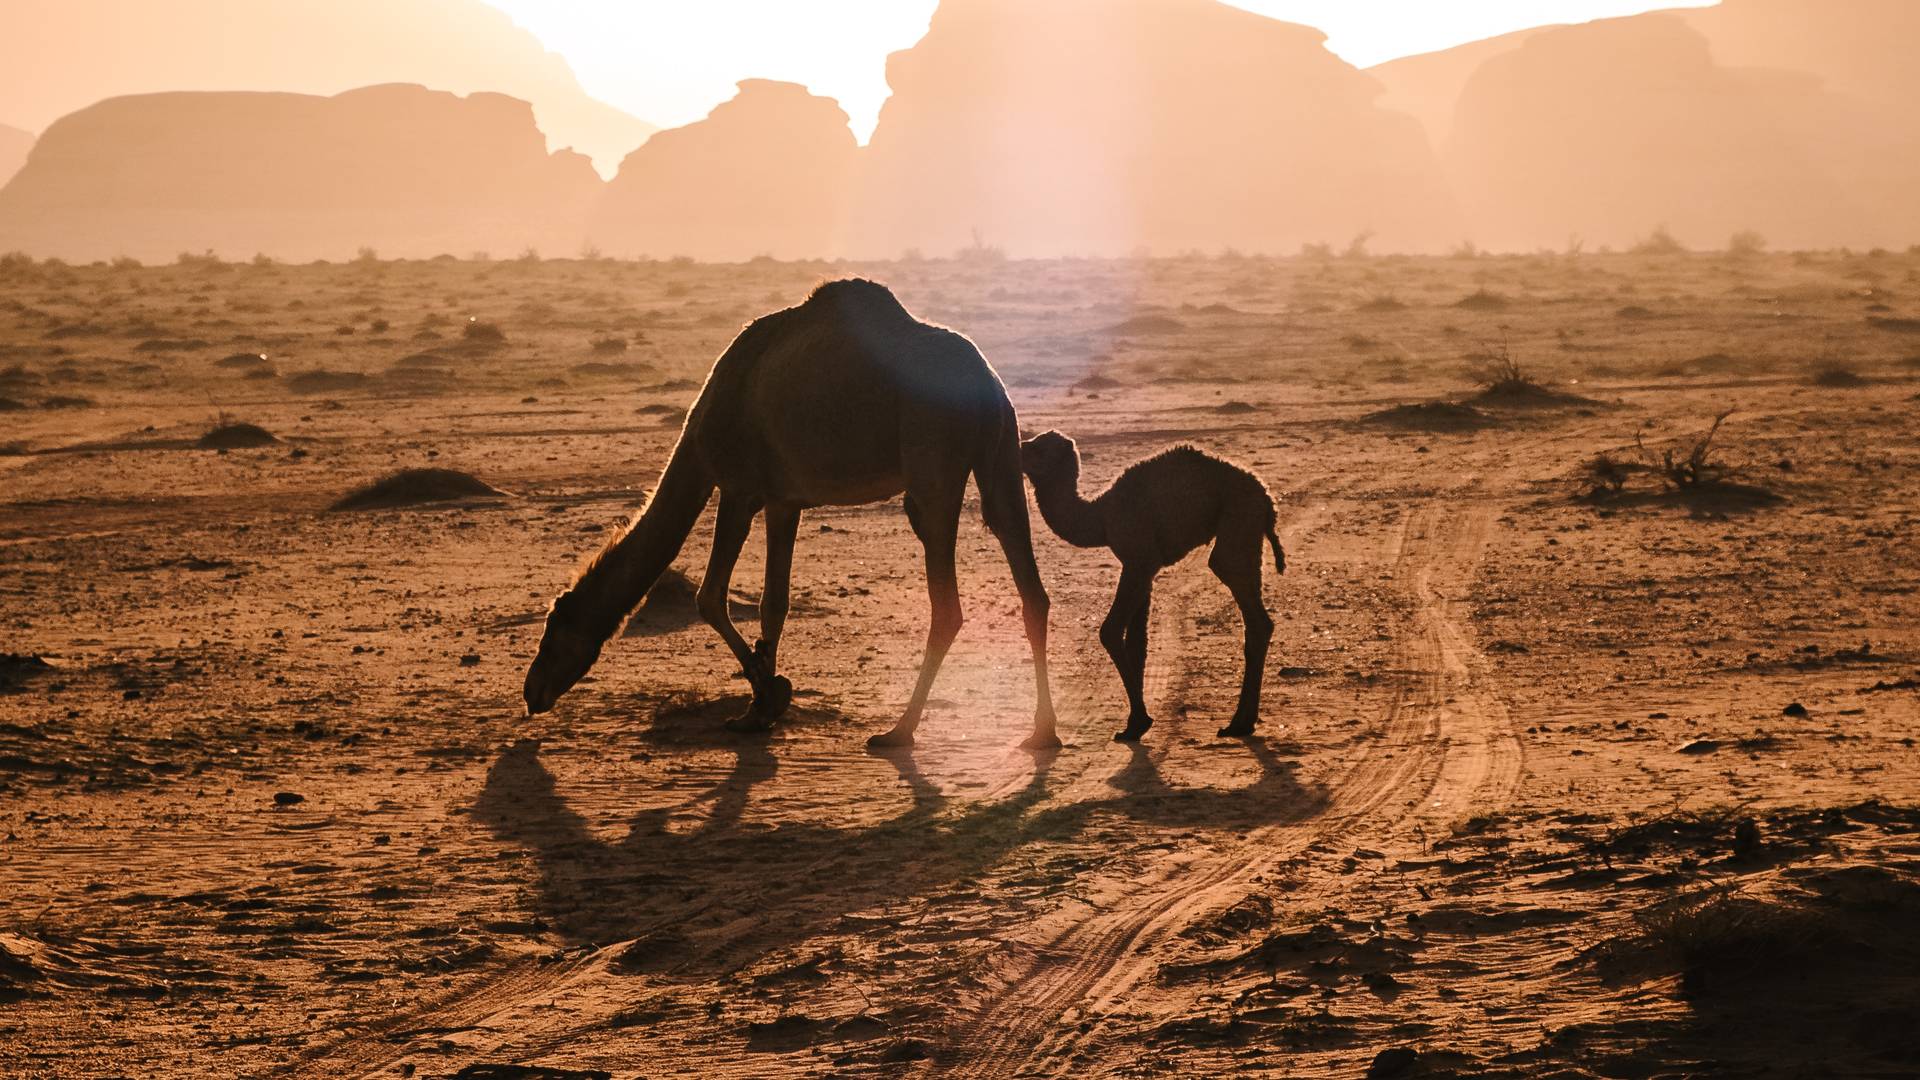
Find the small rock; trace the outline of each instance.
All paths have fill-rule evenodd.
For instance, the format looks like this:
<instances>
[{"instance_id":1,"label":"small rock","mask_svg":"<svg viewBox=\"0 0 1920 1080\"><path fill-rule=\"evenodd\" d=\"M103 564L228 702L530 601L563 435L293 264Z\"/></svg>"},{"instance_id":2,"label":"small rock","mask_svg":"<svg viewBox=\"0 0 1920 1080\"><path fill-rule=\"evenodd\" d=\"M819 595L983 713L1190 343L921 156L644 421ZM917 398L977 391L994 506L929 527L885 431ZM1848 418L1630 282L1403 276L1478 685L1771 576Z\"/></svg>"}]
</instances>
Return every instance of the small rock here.
<instances>
[{"instance_id":1,"label":"small rock","mask_svg":"<svg viewBox=\"0 0 1920 1080\"><path fill-rule=\"evenodd\" d=\"M1683 744L1677 748L1677 752L1685 754L1705 754L1719 750L1720 744L1717 740L1708 739L1695 739Z\"/></svg>"},{"instance_id":2,"label":"small rock","mask_svg":"<svg viewBox=\"0 0 1920 1080\"><path fill-rule=\"evenodd\" d=\"M1782 714L1789 717L1804 718L1809 715L1807 708L1802 704L1796 701L1788 705L1782 710Z\"/></svg>"},{"instance_id":3,"label":"small rock","mask_svg":"<svg viewBox=\"0 0 1920 1080\"><path fill-rule=\"evenodd\" d=\"M1411 1076L1419 1061L1418 1051L1410 1047L1389 1047L1375 1055L1365 1074L1368 1080L1383 1080Z\"/></svg>"},{"instance_id":4,"label":"small rock","mask_svg":"<svg viewBox=\"0 0 1920 1080\"><path fill-rule=\"evenodd\" d=\"M461 667L466 667L477 666L481 660L480 656L476 653L468 653L461 656L459 662Z\"/></svg>"},{"instance_id":5,"label":"small rock","mask_svg":"<svg viewBox=\"0 0 1920 1080\"><path fill-rule=\"evenodd\" d=\"M304 795L297 793L284 791L274 793L273 800L276 806L287 807L296 805L305 801Z\"/></svg>"}]
</instances>

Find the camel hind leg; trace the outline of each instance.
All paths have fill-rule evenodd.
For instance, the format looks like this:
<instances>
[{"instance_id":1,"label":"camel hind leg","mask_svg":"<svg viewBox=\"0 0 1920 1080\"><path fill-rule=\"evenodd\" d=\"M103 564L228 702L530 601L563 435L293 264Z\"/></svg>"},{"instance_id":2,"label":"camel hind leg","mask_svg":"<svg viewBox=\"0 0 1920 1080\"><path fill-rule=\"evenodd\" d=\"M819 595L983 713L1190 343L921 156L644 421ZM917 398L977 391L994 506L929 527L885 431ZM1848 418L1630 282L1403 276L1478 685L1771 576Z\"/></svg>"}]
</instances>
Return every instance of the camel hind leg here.
<instances>
[{"instance_id":1,"label":"camel hind leg","mask_svg":"<svg viewBox=\"0 0 1920 1080\"><path fill-rule=\"evenodd\" d=\"M1033 732L1021 745L1029 749L1045 750L1061 746L1050 691L1047 659L1049 599L1041 579L1033 551L1025 483L1019 468L1018 434L1009 429L988 462L974 469L975 481L981 495L983 519L1001 545L1020 596L1024 629L1029 643L1035 672L1036 704Z\"/></svg>"},{"instance_id":2,"label":"camel hind leg","mask_svg":"<svg viewBox=\"0 0 1920 1080\"><path fill-rule=\"evenodd\" d=\"M1253 733L1258 717L1264 666L1275 624L1263 603L1261 583L1264 534L1258 527L1239 528L1230 522L1221 530L1209 559L1209 567L1231 592L1242 616L1245 636L1243 653L1245 666L1238 702L1230 722L1217 733L1224 737L1246 736Z\"/></svg>"}]
</instances>

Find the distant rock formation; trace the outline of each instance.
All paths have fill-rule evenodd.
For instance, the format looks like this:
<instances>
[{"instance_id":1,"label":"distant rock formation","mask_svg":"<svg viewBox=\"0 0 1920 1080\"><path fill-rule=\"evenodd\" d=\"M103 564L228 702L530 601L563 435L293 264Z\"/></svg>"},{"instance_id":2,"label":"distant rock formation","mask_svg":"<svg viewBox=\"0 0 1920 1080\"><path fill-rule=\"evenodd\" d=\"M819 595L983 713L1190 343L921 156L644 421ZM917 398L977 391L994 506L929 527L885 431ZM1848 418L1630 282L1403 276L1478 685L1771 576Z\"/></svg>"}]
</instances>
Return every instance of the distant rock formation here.
<instances>
[{"instance_id":1,"label":"distant rock formation","mask_svg":"<svg viewBox=\"0 0 1920 1080\"><path fill-rule=\"evenodd\" d=\"M109 97L186 90L241 90L331 94L364 86L404 81L456 93L499 92L530 102L552 149L576 148L608 171L653 131L653 127L585 94L566 62L484 0L327 0L320 2L193 0L8 0L0 9L0 96L12 122L42 131L57 118Z\"/></svg>"},{"instance_id":2,"label":"distant rock formation","mask_svg":"<svg viewBox=\"0 0 1920 1080\"><path fill-rule=\"evenodd\" d=\"M1846 165L1871 138L1871 117L1847 100L1824 92L1813 75L1719 66L1702 36L1674 13L1658 13L1538 32L1515 49L1485 61L1463 88L1444 157L1478 243L1500 249L1558 248L1576 234L1588 244L1623 246L1664 223L1681 241L1702 247L1721 247L1735 230L1756 229L1782 247L1891 242L1903 232L1880 220L1872 198L1846 181L1854 167Z\"/></svg>"},{"instance_id":3,"label":"distant rock formation","mask_svg":"<svg viewBox=\"0 0 1920 1080\"><path fill-rule=\"evenodd\" d=\"M31 132L0 124L0 187L4 187L7 182L24 164L35 139Z\"/></svg>"},{"instance_id":4,"label":"distant rock formation","mask_svg":"<svg viewBox=\"0 0 1920 1080\"><path fill-rule=\"evenodd\" d=\"M408 85L386 85L325 97L275 93L171 93L110 99L61 119L44 132L27 164L0 193L0 249L94 260L124 254L149 260L209 249L239 259L261 252L287 259L346 258L364 244L387 256L465 255L478 249L509 256L528 246L571 255L580 244L587 212L602 183L585 157L568 151L549 154L527 103L498 94L455 95Z\"/></svg>"},{"instance_id":5,"label":"distant rock formation","mask_svg":"<svg viewBox=\"0 0 1920 1080\"><path fill-rule=\"evenodd\" d=\"M590 230L593 242L611 255L690 256L705 260L737 262L760 254L789 259L827 256L840 248L839 232L858 151L846 114L831 98L815 96L798 84L757 79L740 82L738 94L698 122L658 133L626 158L601 199Z\"/></svg>"},{"instance_id":6,"label":"distant rock formation","mask_svg":"<svg viewBox=\"0 0 1920 1080\"><path fill-rule=\"evenodd\" d=\"M893 256L910 247L941 255L979 239L1012 255L1123 254L1142 247L1162 254L1191 249L1290 252L1309 241L1345 242L1369 230L1379 250L1427 250L1458 236L1449 196L1417 122L1374 105L1381 86L1324 49L1322 33L1204 0L942 0L922 41L888 59L889 98L864 157L862 184L850 210L850 247L857 256Z\"/></svg>"},{"instance_id":7,"label":"distant rock formation","mask_svg":"<svg viewBox=\"0 0 1920 1080\"><path fill-rule=\"evenodd\" d=\"M1420 121L1436 151L1444 147L1449 139L1454 113L1463 87L1484 62L1494 56L1515 50L1530 37L1549 27L1537 27L1479 40L1448 49L1398 58L1365 69L1387 89L1379 101L1381 107L1403 112Z\"/></svg>"},{"instance_id":8,"label":"distant rock formation","mask_svg":"<svg viewBox=\"0 0 1920 1080\"><path fill-rule=\"evenodd\" d=\"M1678 13L1687 23L1706 38L1718 63L1733 67L1756 67L1800 71L1820 77L1828 90L1870 102L1905 106L1911 116L1920 98L1920 64L1915 64L1914 51L1920 40L1920 5L1908 0L1722 0L1717 6Z\"/></svg>"}]
</instances>

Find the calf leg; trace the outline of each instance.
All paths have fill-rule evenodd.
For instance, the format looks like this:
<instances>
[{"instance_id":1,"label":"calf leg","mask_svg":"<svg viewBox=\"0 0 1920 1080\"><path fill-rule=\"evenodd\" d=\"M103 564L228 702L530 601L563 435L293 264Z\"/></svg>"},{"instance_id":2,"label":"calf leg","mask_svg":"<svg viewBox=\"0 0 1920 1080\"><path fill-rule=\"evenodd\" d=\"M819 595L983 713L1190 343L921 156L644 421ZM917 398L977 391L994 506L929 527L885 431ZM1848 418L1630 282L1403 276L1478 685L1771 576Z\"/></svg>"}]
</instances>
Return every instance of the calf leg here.
<instances>
[{"instance_id":1,"label":"calf leg","mask_svg":"<svg viewBox=\"0 0 1920 1080\"><path fill-rule=\"evenodd\" d=\"M1150 605L1152 584L1157 569L1126 565L1123 569L1110 610L1100 629L1100 639L1121 676L1129 704L1129 712L1125 728L1113 736L1116 742L1137 742L1154 723L1144 704L1144 627L1140 632L1138 649L1132 646L1130 631L1143 621Z\"/></svg>"},{"instance_id":2,"label":"calf leg","mask_svg":"<svg viewBox=\"0 0 1920 1080\"><path fill-rule=\"evenodd\" d=\"M1231 592L1241 613L1244 626L1244 673L1238 702L1230 723L1217 732L1222 737L1246 736L1253 733L1258 717L1264 666L1274 626L1262 599L1260 557L1261 536L1251 534L1245 538L1223 536L1217 541L1208 565Z\"/></svg>"}]
</instances>

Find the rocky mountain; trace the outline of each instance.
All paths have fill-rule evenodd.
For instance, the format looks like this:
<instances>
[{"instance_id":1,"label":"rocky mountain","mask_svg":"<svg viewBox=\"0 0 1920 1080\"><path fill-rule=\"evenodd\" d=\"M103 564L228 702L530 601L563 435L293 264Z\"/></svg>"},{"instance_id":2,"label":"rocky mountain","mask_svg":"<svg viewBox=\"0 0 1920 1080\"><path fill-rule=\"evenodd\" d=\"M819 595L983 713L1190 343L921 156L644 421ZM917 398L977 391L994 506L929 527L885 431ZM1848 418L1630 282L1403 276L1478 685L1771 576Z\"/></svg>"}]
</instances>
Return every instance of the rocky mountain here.
<instances>
[{"instance_id":1,"label":"rocky mountain","mask_svg":"<svg viewBox=\"0 0 1920 1080\"><path fill-rule=\"evenodd\" d=\"M1291 251L1310 241L1344 242L1369 231L1380 249L1421 250L1458 238L1450 198L1417 122L1376 106L1381 85L1325 50L1322 33L1205 0L942 0L922 41L888 59L892 91L864 157L861 185L850 210L849 246L855 254L892 256L910 247L941 255L979 239L1015 255L1124 254L1137 249Z\"/></svg>"},{"instance_id":2,"label":"rocky mountain","mask_svg":"<svg viewBox=\"0 0 1920 1080\"><path fill-rule=\"evenodd\" d=\"M1450 134L1454 111L1466 82L1490 58L1513 50L1546 27L1536 27L1469 43L1444 50L1399 58L1365 69L1387 90L1379 100L1380 106L1408 114L1421 123L1436 150L1445 146Z\"/></svg>"},{"instance_id":3,"label":"rocky mountain","mask_svg":"<svg viewBox=\"0 0 1920 1080\"><path fill-rule=\"evenodd\" d=\"M1497 249L1557 248L1576 235L1590 245L1627 245L1663 223L1686 244L1719 248L1734 232L1753 228L1784 247L1912 243L1915 213L1894 200L1889 179L1916 177L1912 156L1890 153L1872 107L1825 89L1817 76L1803 72L1730 67L1718 62L1707 38L1676 13L1657 13L1538 32L1512 50L1485 60L1463 87L1443 157L1477 242Z\"/></svg>"},{"instance_id":4,"label":"rocky mountain","mask_svg":"<svg viewBox=\"0 0 1920 1080\"><path fill-rule=\"evenodd\" d=\"M0 124L0 187L4 185L24 164L35 139L31 132Z\"/></svg>"},{"instance_id":5,"label":"rocky mountain","mask_svg":"<svg viewBox=\"0 0 1920 1080\"><path fill-rule=\"evenodd\" d=\"M62 116L109 97L186 90L282 91L324 95L375 84L406 82L458 93L498 92L530 102L552 149L577 148L608 170L649 135L653 127L585 94L568 65L502 12L480 0L166 0L10 0L0 7L0 96L12 121L40 131Z\"/></svg>"},{"instance_id":6,"label":"rocky mountain","mask_svg":"<svg viewBox=\"0 0 1920 1080\"><path fill-rule=\"evenodd\" d=\"M688 255L705 260L743 260L760 254L786 258L818 257L839 250L842 218L859 150L844 111L830 98L815 96L797 84L764 80L741 81L738 94L698 123L660 132L626 158L600 200L590 231L595 243L610 254Z\"/></svg>"},{"instance_id":7,"label":"rocky mountain","mask_svg":"<svg viewBox=\"0 0 1920 1080\"><path fill-rule=\"evenodd\" d=\"M210 249L230 258L262 252L287 259L350 258L363 244L389 256L465 255L478 249L513 255L528 246L570 255L582 240L584 220L602 184L584 155L548 151L529 104L500 94L476 93L465 97L408 85L384 85L323 97L282 93L186 92L113 98L62 118L43 133L29 162L0 193L0 248L89 260L125 254L149 260Z\"/></svg>"}]
</instances>

